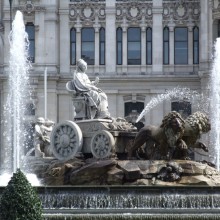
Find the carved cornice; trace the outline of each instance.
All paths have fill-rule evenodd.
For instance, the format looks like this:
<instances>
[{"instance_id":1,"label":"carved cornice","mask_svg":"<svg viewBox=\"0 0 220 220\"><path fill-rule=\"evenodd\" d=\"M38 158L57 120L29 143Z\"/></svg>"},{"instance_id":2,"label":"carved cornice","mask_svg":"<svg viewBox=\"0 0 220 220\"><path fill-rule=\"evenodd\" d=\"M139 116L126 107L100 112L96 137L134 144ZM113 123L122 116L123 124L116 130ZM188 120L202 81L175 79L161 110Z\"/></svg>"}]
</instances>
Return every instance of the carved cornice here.
<instances>
[{"instance_id":1,"label":"carved cornice","mask_svg":"<svg viewBox=\"0 0 220 220\"><path fill-rule=\"evenodd\" d=\"M85 2L71 2L69 5L69 17L70 21L76 22L78 24L89 25L98 24L102 22L105 22L106 16L105 7L105 3L99 2L83 1Z\"/></svg>"},{"instance_id":2,"label":"carved cornice","mask_svg":"<svg viewBox=\"0 0 220 220\"><path fill-rule=\"evenodd\" d=\"M212 0L208 3L210 3L210 7L212 8L212 13L214 21L215 19L219 19L220 17L220 1L218 0Z\"/></svg>"},{"instance_id":3,"label":"carved cornice","mask_svg":"<svg viewBox=\"0 0 220 220\"><path fill-rule=\"evenodd\" d=\"M151 2L140 2L137 1L133 2L128 2L116 3L116 21L118 24L122 23L126 23L130 25L134 24L137 25L145 24L145 26L151 26L152 24L152 11L153 3Z\"/></svg>"},{"instance_id":4,"label":"carved cornice","mask_svg":"<svg viewBox=\"0 0 220 220\"><path fill-rule=\"evenodd\" d=\"M26 15L32 15L37 11L46 11L46 8L42 6L38 5L36 5L32 2L34 1L27 1L23 3L22 3L17 7L15 7L15 10L19 10L23 12Z\"/></svg>"},{"instance_id":5,"label":"carved cornice","mask_svg":"<svg viewBox=\"0 0 220 220\"><path fill-rule=\"evenodd\" d=\"M189 22L193 24L198 24L199 22L201 10L200 1L198 0L181 0L177 1L163 1L163 21L164 25L174 24L177 25L187 25Z\"/></svg>"}]
</instances>

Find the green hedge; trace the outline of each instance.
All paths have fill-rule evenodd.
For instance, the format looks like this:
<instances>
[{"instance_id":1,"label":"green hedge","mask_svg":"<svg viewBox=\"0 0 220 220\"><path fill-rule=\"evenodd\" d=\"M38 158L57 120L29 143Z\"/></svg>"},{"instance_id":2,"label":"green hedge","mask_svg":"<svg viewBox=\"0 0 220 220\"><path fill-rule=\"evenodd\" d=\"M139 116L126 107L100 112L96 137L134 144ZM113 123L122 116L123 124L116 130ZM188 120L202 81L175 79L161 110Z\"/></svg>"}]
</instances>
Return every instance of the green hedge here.
<instances>
[{"instance_id":1,"label":"green hedge","mask_svg":"<svg viewBox=\"0 0 220 220\"><path fill-rule=\"evenodd\" d=\"M42 214L42 206L41 201L38 196L35 190L28 181L26 177L21 171L19 168L16 173L14 173L12 177L7 186L3 192L0 202L0 219L3 220L41 220L43 219Z\"/></svg>"}]
</instances>

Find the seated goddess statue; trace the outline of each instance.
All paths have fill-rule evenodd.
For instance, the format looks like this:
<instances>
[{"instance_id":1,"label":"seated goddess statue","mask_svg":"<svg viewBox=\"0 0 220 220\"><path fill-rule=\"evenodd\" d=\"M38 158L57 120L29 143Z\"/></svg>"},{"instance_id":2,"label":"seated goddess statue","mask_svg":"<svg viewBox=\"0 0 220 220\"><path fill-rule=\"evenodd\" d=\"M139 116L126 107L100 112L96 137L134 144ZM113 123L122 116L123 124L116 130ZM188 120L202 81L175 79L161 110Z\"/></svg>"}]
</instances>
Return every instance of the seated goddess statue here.
<instances>
[{"instance_id":1,"label":"seated goddess statue","mask_svg":"<svg viewBox=\"0 0 220 220\"><path fill-rule=\"evenodd\" d=\"M86 105L90 109L87 115L87 118L91 119L92 118L110 118L110 114L108 110L108 102L106 94L100 89L96 87L99 81L99 77L96 77L95 81L90 81L90 80L85 72L86 72L87 68L87 64L83 59L79 59L76 64L76 69L74 72L73 76L73 80L68 82L66 86L67 90L71 93L75 95L77 97L81 96L85 98ZM91 114L91 113L95 108L95 115Z\"/></svg>"}]
</instances>

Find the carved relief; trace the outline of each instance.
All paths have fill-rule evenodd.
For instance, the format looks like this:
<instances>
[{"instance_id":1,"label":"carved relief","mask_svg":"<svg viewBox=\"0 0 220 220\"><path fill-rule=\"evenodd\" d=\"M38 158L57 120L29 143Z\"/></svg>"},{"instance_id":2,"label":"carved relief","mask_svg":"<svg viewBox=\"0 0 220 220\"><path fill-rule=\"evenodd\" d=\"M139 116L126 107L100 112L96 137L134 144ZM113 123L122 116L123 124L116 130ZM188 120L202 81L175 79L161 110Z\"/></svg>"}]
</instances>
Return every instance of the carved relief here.
<instances>
[{"instance_id":1,"label":"carved relief","mask_svg":"<svg viewBox=\"0 0 220 220\"><path fill-rule=\"evenodd\" d=\"M152 8L153 4L148 2L149 3L145 2L146 3L139 2L135 1L137 2L126 2L116 3L116 20L118 24L122 23L133 24L137 25L144 24L147 26L152 25Z\"/></svg>"},{"instance_id":2,"label":"carved relief","mask_svg":"<svg viewBox=\"0 0 220 220\"><path fill-rule=\"evenodd\" d=\"M104 3L96 2L78 2L76 3L72 2L71 4L70 2L69 15L70 21L77 22L75 23L80 23L84 25L91 25L95 23L96 24L105 21L105 5Z\"/></svg>"},{"instance_id":3,"label":"carved relief","mask_svg":"<svg viewBox=\"0 0 220 220\"><path fill-rule=\"evenodd\" d=\"M177 25L181 24L188 25L186 24L190 21L195 24L199 22L200 16L200 1L198 0L193 1L189 0L185 1L180 0L178 1L163 1L163 21L164 25L168 25L169 23L173 23Z\"/></svg>"},{"instance_id":4,"label":"carved relief","mask_svg":"<svg viewBox=\"0 0 220 220\"><path fill-rule=\"evenodd\" d=\"M29 1L31 0L25 1L21 0L18 7L15 8L15 10L19 10L23 12L26 15L31 15L35 13L35 11L45 11L46 9L46 8L39 5L36 5L36 1Z\"/></svg>"},{"instance_id":5,"label":"carved relief","mask_svg":"<svg viewBox=\"0 0 220 220\"><path fill-rule=\"evenodd\" d=\"M220 17L220 0L212 0L208 3L210 3L210 7L212 8L213 19L216 20L214 19L219 19Z\"/></svg>"}]
</instances>

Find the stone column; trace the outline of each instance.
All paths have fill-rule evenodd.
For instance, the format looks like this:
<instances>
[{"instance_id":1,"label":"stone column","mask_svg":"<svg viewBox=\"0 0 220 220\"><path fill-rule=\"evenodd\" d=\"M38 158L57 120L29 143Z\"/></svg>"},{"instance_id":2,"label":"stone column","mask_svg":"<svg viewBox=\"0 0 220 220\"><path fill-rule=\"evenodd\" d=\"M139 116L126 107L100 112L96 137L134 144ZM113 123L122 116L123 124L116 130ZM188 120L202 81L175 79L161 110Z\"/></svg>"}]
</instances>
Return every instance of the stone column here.
<instances>
[{"instance_id":1,"label":"stone column","mask_svg":"<svg viewBox=\"0 0 220 220\"><path fill-rule=\"evenodd\" d=\"M48 68L48 72L53 74L57 74L58 72L57 66L60 64L58 64L58 60L59 54L58 56L59 51L56 47L56 45L59 45L58 40L59 38L57 34L58 32L58 22L57 7L58 9L57 1L55 0L51 0L45 3L46 10L45 19L45 31L44 35L45 39L45 50L46 54L45 58L47 63ZM60 32L64 35L68 35L69 36L68 32ZM59 20L62 21L62 19Z\"/></svg>"},{"instance_id":2,"label":"stone column","mask_svg":"<svg viewBox=\"0 0 220 220\"><path fill-rule=\"evenodd\" d=\"M44 38L45 32L45 13L42 11L39 11L35 12L35 46L36 44L35 51L35 63L37 63L40 65L46 65L47 61L47 56L49 55L45 53L45 42Z\"/></svg>"},{"instance_id":3,"label":"stone column","mask_svg":"<svg viewBox=\"0 0 220 220\"><path fill-rule=\"evenodd\" d=\"M97 73L99 72L99 27L98 25L94 27L95 31L95 69L94 69L96 74ZM107 50L106 53L108 53Z\"/></svg>"},{"instance_id":4,"label":"stone column","mask_svg":"<svg viewBox=\"0 0 220 220\"><path fill-rule=\"evenodd\" d=\"M188 28L188 64L191 65L193 64L193 28L194 27L190 26Z\"/></svg>"},{"instance_id":5,"label":"stone column","mask_svg":"<svg viewBox=\"0 0 220 220\"><path fill-rule=\"evenodd\" d=\"M174 72L174 25L170 26L169 27L169 60L170 68L170 72Z\"/></svg>"},{"instance_id":6,"label":"stone column","mask_svg":"<svg viewBox=\"0 0 220 220\"><path fill-rule=\"evenodd\" d=\"M142 73L146 72L146 67L145 69L146 65L146 48L145 50L146 46L146 28L147 27L143 26L141 28L141 71Z\"/></svg>"},{"instance_id":7,"label":"stone column","mask_svg":"<svg viewBox=\"0 0 220 220\"><path fill-rule=\"evenodd\" d=\"M68 1L60 1L62 2L60 6L59 12L60 20L60 43L59 42L60 48L60 55L59 60L60 70L60 74L69 74L70 68L70 33L69 20L69 16Z\"/></svg>"},{"instance_id":8,"label":"stone column","mask_svg":"<svg viewBox=\"0 0 220 220\"><path fill-rule=\"evenodd\" d=\"M211 24L209 24L209 7L212 7L209 5L209 1L200 1L201 8L200 17L200 25L201 23L199 32L200 34L200 50L199 54L200 58L200 70L204 70L208 68L208 64L210 52L209 48L211 49L209 35L209 25L213 25Z\"/></svg>"},{"instance_id":9,"label":"stone column","mask_svg":"<svg viewBox=\"0 0 220 220\"><path fill-rule=\"evenodd\" d=\"M122 27L122 32L123 30L122 37L122 52L123 50L122 57L123 57L122 60L122 71L123 73L127 73L127 26L125 23Z\"/></svg>"},{"instance_id":10,"label":"stone column","mask_svg":"<svg viewBox=\"0 0 220 220\"><path fill-rule=\"evenodd\" d=\"M163 70L163 28L162 19L163 21L163 13L162 0L156 0L158 1L153 1L153 23L152 32L153 50L153 54L152 72L155 73L159 73L161 74Z\"/></svg>"},{"instance_id":11,"label":"stone column","mask_svg":"<svg viewBox=\"0 0 220 220\"><path fill-rule=\"evenodd\" d=\"M109 74L115 74L116 72L116 34L115 15L115 0L110 0L112 1L106 1L106 29L105 27L106 35L106 73Z\"/></svg>"},{"instance_id":12,"label":"stone column","mask_svg":"<svg viewBox=\"0 0 220 220\"><path fill-rule=\"evenodd\" d=\"M81 26L77 26L76 29L76 60L80 59L81 57Z\"/></svg>"}]
</instances>

